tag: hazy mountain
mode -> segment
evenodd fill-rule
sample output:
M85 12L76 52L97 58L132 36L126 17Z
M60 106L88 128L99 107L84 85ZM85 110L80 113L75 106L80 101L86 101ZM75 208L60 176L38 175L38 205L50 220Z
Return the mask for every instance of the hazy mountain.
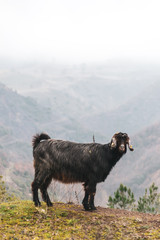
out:
M51 109L43 107L35 102L36 101L28 97L24 97L11 90L2 84L0 84L0 153L0 174L2 174L9 188L14 191L19 193L23 198L29 195L30 189L30 185L33 178L33 169L31 140L33 135L38 132L46 132L54 138L65 139L77 141L87 141L92 142L92 133L81 127L80 124L73 119L68 119L64 116L60 114L61 112L57 110L52 112ZM103 139L103 136L98 136Z
M128 152L125 157L121 159L111 173L106 182L98 185L97 203L101 205L105 205L107 196L114 192L121 182L130 186L137 196L141 192L154 181L158 185L160 181L159 175L160 173L159 167L160 131L160 84L158 80L159 74L157 70L153 71L146 71L142 68L125 69L123 65L119 67L110 65L98 66L89 66L85 65L68 67L62 67L54 65L20 65L18 71L16 67L8 69L4 67L0 72L0 80L15 90L10 89L4 85L0 83L0 171L9 186L16 191L23 197L29 196L30 192L30 185L33 178L32 153L31 140L33 135L37 132L45 131L54 138L63 139L80 142L91 142L93 133L94 133L97 142L109 142L113 134L118 131L123 131L128 133L132 141L135 148L134 152Z
M7 68L4 66L0 72L0 78L2 82L19 93L25 96L30 96L35 99L42 105L47 107L51 107L54 111L58 109L67 117L73 117L81 120L81 124L84 117L89 116L93 118L95 114L99 114L116 108L129 101L131 97L135 97L139 93L141 93L143 89L149 86L151 82L158 80L159 73L157 69L152 69L153 67L146 67L141 64L140 65L131 63L120 63L108 62L100 65L88 64L76 65L72 66L60 65L53 63L42 64L42 63L20 64L16 67L15 65Z
M103 134L112 135L113 132L122 131L132 134L138 133L140 130L160 120L160 82L156 81L143 91L135 97L134 97L129 100L124 104L111 111L104 112L100 114L95 114L94 116L85 118L83 122L85 122L85 126L89 128L89 129L93 129L97 130Z

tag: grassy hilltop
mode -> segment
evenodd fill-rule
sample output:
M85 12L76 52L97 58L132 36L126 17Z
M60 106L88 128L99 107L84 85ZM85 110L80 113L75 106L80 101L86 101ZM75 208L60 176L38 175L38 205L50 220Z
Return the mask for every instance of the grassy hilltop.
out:
M39 208L35 208L31 201L12 201L14 202L0 204L0 234L1 238L6 240L11 239L15 240L26 239L24 240L53 239L59 240L66 239L98 239L129 239L127 240L136 239L160 239L160 230L159 226L160 222L160 216L156 215L146 214L139 213L98 207L96 212L87 212L83 210L82 206L72 204L54 203L53 207L49 208L44 204Z

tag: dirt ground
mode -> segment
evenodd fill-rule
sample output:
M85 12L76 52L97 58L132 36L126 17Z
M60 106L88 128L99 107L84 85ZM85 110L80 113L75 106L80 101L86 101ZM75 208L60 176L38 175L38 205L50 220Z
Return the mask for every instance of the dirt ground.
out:
M128 239L128 240L135 239L141 239L139 240L148 239L160 239L160 215L135 212L127 211L126 210L114 209L107 208L97 207L97 210L92 212L84 211L82 207L80 206L73 205L72 209L76 211L84 213L84 214L90 218L90 225L92 221L93 226L99 217L100 221L100 223L99 232L100 233L101 233L101 229L107 229L107 233L104 237L100 234L99 233L99 239L123 239L121 240ZM98 236L97 238L94 239L98 239Z

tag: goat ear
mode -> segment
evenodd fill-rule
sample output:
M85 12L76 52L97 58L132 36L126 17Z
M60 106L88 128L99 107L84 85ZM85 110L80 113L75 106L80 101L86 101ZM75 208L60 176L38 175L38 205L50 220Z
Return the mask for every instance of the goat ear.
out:
M115 136L116 135L114 135L111 140L111 149L112 149L116 148L117 144L117 142Z
M134 151L134 149L132 145L131 146L131 142L129 138L128 139L127 143L128 145L128 149L129 147L130 151Z

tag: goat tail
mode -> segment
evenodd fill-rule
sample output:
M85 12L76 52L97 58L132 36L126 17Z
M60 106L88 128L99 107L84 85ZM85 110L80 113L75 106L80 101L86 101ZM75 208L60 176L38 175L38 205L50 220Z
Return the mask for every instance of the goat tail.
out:
M35 149L42 140L46 140L51 139L49 135L45 133L40 133L42 134L37 134L33 136L32 143L33 149Z

